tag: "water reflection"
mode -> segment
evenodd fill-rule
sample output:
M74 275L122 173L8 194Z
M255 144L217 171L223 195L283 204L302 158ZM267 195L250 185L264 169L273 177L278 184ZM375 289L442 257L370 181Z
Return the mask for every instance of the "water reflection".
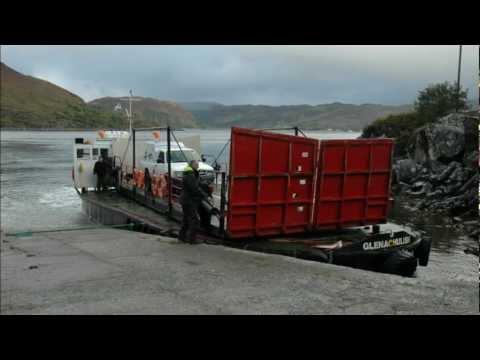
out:
M432 248L437 251L448 253L462 253L467 245L477 245L476 241L465 236L462 232L455 228L455 223L452 218L439 214L420 212L416 211L400 201L396 201L390 213L390 219L397 224L410 226L423 234L423 235L432 239Z

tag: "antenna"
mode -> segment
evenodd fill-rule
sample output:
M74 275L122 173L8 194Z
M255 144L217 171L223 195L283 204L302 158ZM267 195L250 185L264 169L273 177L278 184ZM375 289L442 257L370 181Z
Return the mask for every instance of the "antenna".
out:
M457 85L457 94L456 109L456 113L458 113L460 102L460 83L461 69L462 51L462 45L459 45L459 57L458 66Z
M132 90L130 90L129 105L129 111L130 117L129 115L130 121L130 125L129 130L131 134L132 128L132 111L131 107L132 105Z
M132 105L132 101L140 101L143 99L139 98L133 98L132 90L129 90L129 97L127 98L122 98L119 100L124 101L129 101L129 110L125 109L125 111L129 119L129 132L132 133L132 124L133 120Z

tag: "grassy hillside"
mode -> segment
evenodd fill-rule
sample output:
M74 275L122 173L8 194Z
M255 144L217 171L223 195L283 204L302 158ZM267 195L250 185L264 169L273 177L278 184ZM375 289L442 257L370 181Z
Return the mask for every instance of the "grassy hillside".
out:
M110 98L99 99L87 104L78 96L62 88L47 81L24 75L1 63L0 124L1 128L34 128L38 129L45 128L66 129L107 128L124 129L128 128L128 122L124 112L120 111L113 111L114 106L118 103L118 99ZM196 125L193 115L174 103L146 98L134 104L134 126L163 126L169 121L173 126L182 127L195 127Z
M140 101L132 102L132 107L134 123L135 127L152 126L166 126L169 122L171 126L181 128L192 128L197 126L194 116L179 105L173 102L162 101L154 98L142 97ZM128 108L128 101L121 101L120 98L109 97L96 99L88 103L89 108L100 110L114 114L125 114L125 109Z
M201 127L226 127L235 126L268 128L273 127L298 126L304 129L324 129L361 130L365 126L380 117L411 111L412 106L389 106L373 104L356 105L339 103L326 104L314 106L306 105L284 106L244 105L227 106L212 104L202 107L197 102L191 107L189 103L181 104L194 115Z
M115 127L122 120L118 116L89 109L80 97L62 88L47 81L24 75L1 63L0 124L1 128L55 128L59 129L78 128Z

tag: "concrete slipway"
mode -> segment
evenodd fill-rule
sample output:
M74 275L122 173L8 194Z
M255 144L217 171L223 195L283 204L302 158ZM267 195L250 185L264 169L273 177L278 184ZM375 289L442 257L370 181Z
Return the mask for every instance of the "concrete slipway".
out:
M174 239L123 230L104 228L98 229L34 234L29 237L3 236L1 258L1 314L479 314L479 298L478 278L450 278L439 283L421 278L406 278L296 259L277 255L264 254L205 244L195 246L179 243Z

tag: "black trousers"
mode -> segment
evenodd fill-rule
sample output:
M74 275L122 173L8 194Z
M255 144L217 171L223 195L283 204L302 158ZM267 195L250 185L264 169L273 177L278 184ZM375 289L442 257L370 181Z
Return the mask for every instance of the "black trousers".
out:
M200 206L198 208L198 213L200 220L200 226L206 230L208 231L211 230L211 215L204 207Z
M103 175L104 176L97 175L97 191L103 191L105 187L105 176Z
M191 243L195 242L198 229L199 225L198 212L198 205L191 204L182 205L183 217L182 226L179 235L179 240L189 242Z

